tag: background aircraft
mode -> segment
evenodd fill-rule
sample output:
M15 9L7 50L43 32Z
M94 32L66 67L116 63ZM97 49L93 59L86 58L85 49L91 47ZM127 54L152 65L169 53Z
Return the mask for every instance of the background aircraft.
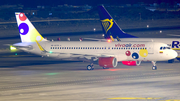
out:
M109 42L105 42L81 41L83 42L77 41L49 41L43 38L28 19L25 15L24 13L15 13L18 26L21 39L21 41L22 42L13 44L13 46L14 46L21 50L42 56L43 57L50 57L60 59L72 60L76 59L90 62L90 65L87 66L87 69L90 70L94 69L93 63L98 61L99 66L103 67L104 68L111 68L116 67L118 62L121 61L152 61L153 65L152 69L155 70L157 69L156 65L156 61L159 61L171 59L175 58L178 54L173 50L166 44L157 42ZM130 62L124 62L125 65L134 65Z
M178 56L175 58L180 61L180 38L139 38L135 36L125 33L118 25L108 12L104 7L105 6L98 6L98 10L99 14L102 27L104 33L105 33L104 37L107 39L111 39L117 41L143 41L160 42L165 43L178 53ZM172 59L167 61L170 63L173 63L174 61L174 59Z

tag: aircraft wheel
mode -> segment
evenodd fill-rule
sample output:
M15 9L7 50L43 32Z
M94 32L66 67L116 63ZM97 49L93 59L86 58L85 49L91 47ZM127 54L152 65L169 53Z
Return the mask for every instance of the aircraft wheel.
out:
M153 65L152 70L157 70L157 68L158 67L154 66Z
M110 68L103 67L103 69L108 69Z
M87 70L92 70L92 69L91 65L88 65L87 68Z
M88 65L87 68L87 70L94 70L94 66L90 65Z

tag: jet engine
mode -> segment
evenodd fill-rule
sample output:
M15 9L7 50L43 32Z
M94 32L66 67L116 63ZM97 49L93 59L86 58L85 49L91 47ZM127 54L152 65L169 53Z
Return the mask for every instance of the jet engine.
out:
M99 66L106 68L113 68L117 66L117 59L114 57L100 57L98 61Z
M124 65L131 66L139 66L141 62L142 61L122 61L123 66Z

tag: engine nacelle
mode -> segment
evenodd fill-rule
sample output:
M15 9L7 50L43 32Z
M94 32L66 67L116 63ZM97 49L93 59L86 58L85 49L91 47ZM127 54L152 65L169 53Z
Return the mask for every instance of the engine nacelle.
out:
M141 62L140 60L138 64L138 61L122 61L123 66L124 65L131 66L139 66Z
M117 59L114 57L100 57L98 61L99 66L107 68L113 68L117 66Z

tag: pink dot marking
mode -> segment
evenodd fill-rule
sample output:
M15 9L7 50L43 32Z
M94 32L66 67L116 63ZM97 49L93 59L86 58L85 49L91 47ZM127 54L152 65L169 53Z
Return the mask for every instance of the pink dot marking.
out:
M21 21L25 21L27 18L24 13L20 13L19 16L19 18Z
M130 57L131 53L130 51L126 51L125 53L128 57L129 55Z

